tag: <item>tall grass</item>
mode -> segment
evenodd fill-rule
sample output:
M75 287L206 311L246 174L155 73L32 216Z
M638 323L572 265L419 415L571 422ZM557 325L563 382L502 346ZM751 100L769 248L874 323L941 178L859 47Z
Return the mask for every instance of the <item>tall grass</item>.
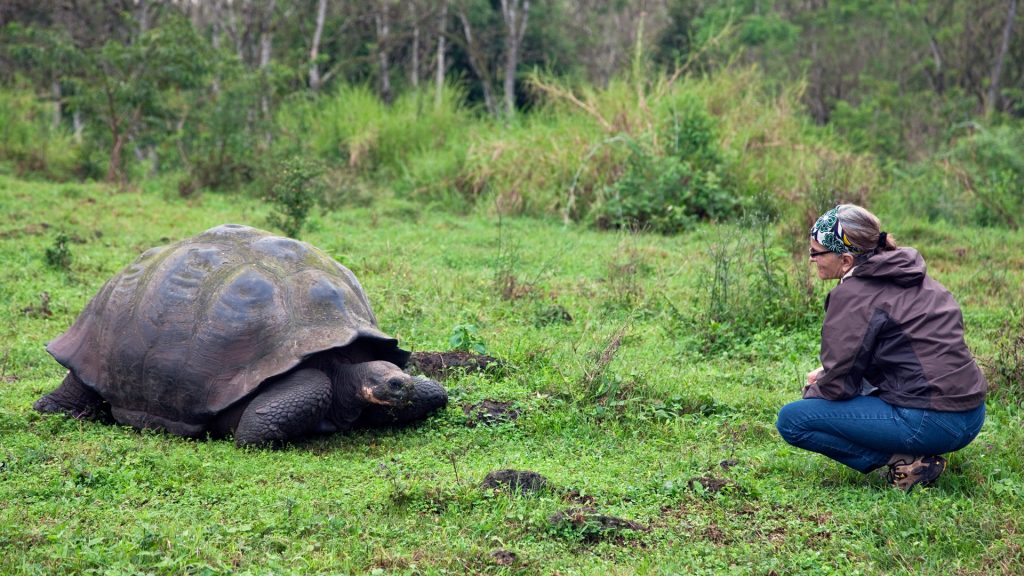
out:
M14 172L20 175L35 173L52 178L65 179L75 175L78 148L68 132L53 123L54 105L42 101L29 91L10 88L0 90L0 161L9 163Z
M680 154L678 125L695 114L709 116L714 140L702 149L721 151L714 171L737 205L766 204L768 209L789 214L811 211L803 205L813 200L814 174L840 167L844 177L835 190L838 199L864 201L879 187L880 177L871 157L853 153L830 131L811 125L799 107L800 87L773 93L757 68L725 69L712 76L672 78L657 76L645 81L618 79L602 90L535 75L531 81L541 100L540 109L523 122L501 130L482 133L471 145L466 168L473 189L488 200L484 206L498 206L516 213L536 215L558 213L566 220L593 220L611 199L612 186L629 171L630 154L638 148L654 159ZM685 161L694 159L683 152Z

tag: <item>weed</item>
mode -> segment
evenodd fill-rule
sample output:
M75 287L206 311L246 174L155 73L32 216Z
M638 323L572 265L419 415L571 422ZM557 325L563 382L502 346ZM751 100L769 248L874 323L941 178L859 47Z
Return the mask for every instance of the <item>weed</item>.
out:
M63 232L59 232L55 237L52 243L45 251L45 259L47 264L52 268L66 272L70 271L72 262L72 253L70 247L70 239L67 234Z
M449 338L449 345L452 349L481 354L487 354L487 348L476 326L472 324L458 324L452 328L451 334Z
M274 207L268 218L268 223L272 226L278 228L290 237L298 238L311 210L318 204L322 202L325 188L322 179L322 167L316 162L297 156L285 160L278 168L273 176L274 183L266 198Z
M1024 315L1018 314L1019 318L1016 322L1009 320L1004 321L1003 326L996 348L996 354L988 364L989 379L992 396L1001 402L1018 406L1024 405Z

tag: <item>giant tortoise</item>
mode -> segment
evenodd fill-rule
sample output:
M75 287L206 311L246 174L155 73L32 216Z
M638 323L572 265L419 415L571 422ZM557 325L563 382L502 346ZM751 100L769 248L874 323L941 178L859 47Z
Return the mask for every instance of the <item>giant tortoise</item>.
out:
M60 387L35 402L36 411L111 420L138 428L153 428L188 437L234 437L236 445L277 445L314 433L345 431L366 422L398 425L422 419L448 402L445 389L436 382L402 372L410 354L398 347L397 340L380 331L365 292L352 272L312 245L245 226L227 223L171 245L149 249L104 285L68 330L47 345L47 351L69 371Z

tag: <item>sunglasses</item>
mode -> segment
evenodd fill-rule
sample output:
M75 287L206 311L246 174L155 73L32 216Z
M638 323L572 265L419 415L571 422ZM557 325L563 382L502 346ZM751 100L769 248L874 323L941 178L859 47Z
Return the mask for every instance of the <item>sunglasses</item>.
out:
M820 251L816 251L812 248L810 249L809 250L809 257L812 258L816 258L816 257L832 253L831 251L827 250Z

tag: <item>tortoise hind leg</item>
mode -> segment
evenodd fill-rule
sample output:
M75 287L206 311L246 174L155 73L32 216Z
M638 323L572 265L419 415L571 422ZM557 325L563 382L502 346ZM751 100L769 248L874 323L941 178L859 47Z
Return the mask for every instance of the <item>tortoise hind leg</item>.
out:
M329 409L332 396L331 381L324 372L312 369L302 369L285 376L273 383L251 401L242 414L235 432L235 442L237 446L277 446L315 431Z
M40 398L33 404L33 408L42 413L62 413L77 419L97 420L103 422L112 422L111 407L98 393L84 385L70 370L60 386L52 392Z

